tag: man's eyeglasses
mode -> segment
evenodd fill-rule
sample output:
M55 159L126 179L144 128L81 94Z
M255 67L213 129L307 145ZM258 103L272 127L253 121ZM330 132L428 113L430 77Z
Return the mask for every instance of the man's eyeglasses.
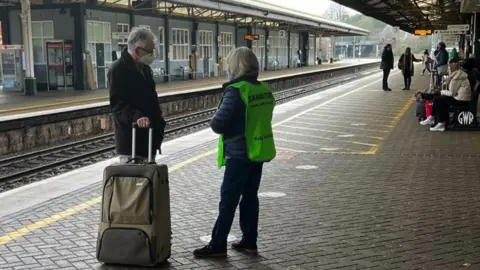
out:
M151 51L146 50L145 48L139 47L138 48L149 54L154 54L154 51L153 50Z

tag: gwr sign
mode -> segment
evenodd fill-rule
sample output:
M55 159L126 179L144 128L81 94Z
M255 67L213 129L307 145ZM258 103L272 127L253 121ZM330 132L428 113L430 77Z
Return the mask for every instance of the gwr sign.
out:
M457 119L459 124L464 125L470 125L473 123L474 119L474 115L469 111L461 111L458 115Z

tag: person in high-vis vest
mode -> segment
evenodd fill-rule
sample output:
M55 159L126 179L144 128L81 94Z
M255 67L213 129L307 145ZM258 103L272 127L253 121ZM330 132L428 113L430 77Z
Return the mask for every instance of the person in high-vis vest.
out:
M274 159L276 154L275 146L272 129L272 120L275 100L271 91L266 83L258 81L259 65L257 58L253 52L248 47L241 47L230 52L226 59L229 82L223 85L224 93L219 105L218 109L210 122L210 127L215 133L219 134L217 164L219 168L225 167L224 176L220 194L219 213L211 237L209 244L194 251L195 257L225 257L227 253L227 240L234 218L237 206L240 201L240 227L243 235L240 241L232 244L232 248L238 251L253 253L257 252L259 206L258 193L262 174L263 164Z

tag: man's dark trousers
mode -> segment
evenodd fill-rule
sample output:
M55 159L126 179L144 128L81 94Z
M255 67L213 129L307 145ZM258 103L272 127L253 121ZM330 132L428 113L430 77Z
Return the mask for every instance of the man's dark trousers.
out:
M383 69L383 89L388 89L388 78L391 70L389 69Z

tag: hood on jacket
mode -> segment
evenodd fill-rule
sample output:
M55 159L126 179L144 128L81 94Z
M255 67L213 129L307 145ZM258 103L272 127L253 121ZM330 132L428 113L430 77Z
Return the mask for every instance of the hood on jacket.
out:
M461 69L456 70L453 75L452 79L455 80L468 80L468 75L465 71L460 68Z

